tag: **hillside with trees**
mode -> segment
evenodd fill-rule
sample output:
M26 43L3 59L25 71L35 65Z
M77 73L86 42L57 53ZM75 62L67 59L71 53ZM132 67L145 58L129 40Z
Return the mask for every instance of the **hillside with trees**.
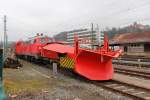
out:
M149 25L145 25L139 24L137 22L133 23L133 24L122 28L118 28L114 27L110 29L108 29L105 31L103 32L106 32L108 34L108 38L111 39L116 35L119 34L132 33L146 32L148 32L149 31L150 33L150 26Z

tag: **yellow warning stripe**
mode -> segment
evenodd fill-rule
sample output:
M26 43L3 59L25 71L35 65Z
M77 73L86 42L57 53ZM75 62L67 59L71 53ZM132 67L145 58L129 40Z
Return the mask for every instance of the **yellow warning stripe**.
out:
M62 59L60 63L61 67L67 67L65 68L69 67L67 65L68 62L67 57L62 57L64 58L60 58Z
M61 58L61 62L63 66L67 60L66 58L62 59Z
M67 61L67 58L65 56L64 60L62 57L62 65L65 65Z
M71 69L73 65L74 67L74 60L72 59L71 58L68 66L69 66Z
M70 69L72 67L71 64L71 62L74 60L70 59L69 58L68 65L67 65Z
M69 68L67 69L72 69L74 65L74 60L68 57L61 57L60 60L60 67Z
M70 64L71 60L72 59L68 59L68 63L67 64L68 68L71 68Z

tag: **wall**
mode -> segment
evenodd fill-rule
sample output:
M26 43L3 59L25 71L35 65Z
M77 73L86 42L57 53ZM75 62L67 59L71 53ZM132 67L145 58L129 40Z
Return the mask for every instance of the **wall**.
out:
M140 52L138 53L143 52L144 52L144 45L142 44L130 44L129 46L128 44L127 52L134 52L132 53L136 52Z

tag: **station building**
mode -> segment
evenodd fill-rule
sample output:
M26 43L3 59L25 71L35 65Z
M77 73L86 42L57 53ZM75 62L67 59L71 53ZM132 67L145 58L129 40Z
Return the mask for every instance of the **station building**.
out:
M150 32L143 32L139 33L127 33L121 34L114 36L115 37L111 40L110 41L110 45L112 49L116 49L121 48L124 52L124 54L133 55L150 56Z

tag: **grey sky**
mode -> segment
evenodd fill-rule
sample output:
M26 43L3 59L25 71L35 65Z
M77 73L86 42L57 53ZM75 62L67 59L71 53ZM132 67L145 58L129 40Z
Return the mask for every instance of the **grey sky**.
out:
M118 27L127 25L135 21L137 21L140 23L145 24L149 24L150 22L150 0L0 0L0 33L2 37L3 27L3 25L2 18L4 14L6 14L8 18L8 30L9 40L15 40L22 39L35 35L35 33L39 32L40 33L45 33L50 36L51 36L59 32L64 31L81 28L90 27L90 23L92 22L96 24L99 24L100 29L102 29L107 26L110 27L114 27L112 26Z

